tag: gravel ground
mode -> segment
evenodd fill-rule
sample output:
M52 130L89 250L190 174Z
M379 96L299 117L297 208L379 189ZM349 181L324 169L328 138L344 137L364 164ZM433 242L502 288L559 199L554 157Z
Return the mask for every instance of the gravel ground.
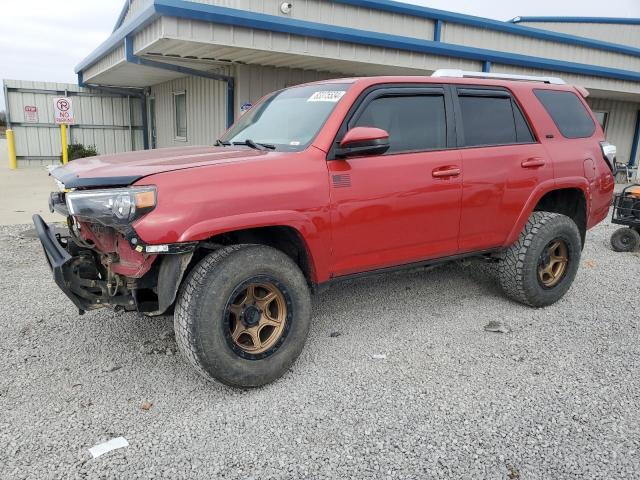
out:
M587 479L640 478L640 315L639 302L640 254L612 253L607 242L615 227L605 223L590 232L576 283L564 299L555 305L538 311L505 300L493 282L479 278L477 267L451 264L429 271L418 271L344 283L314 298L314 323L304 353L288 374L275 383L257 390L239 391L203 381L176 352L171 319L98 311L79 317L70 302L55 288L37 241L18 236L27 226L0 227L0 335L0 478L181 478L286 479L321 478ZM89 447L122 435L130 444L93 460ZM509 333L491 333L483 329L492 320L510 327Z

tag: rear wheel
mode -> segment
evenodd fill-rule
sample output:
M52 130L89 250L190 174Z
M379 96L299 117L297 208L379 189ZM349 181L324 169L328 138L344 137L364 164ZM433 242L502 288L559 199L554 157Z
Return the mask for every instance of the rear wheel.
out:
M611 244L614 251L621 252L630 252L634 251L640 247L640 234L637 230L630 228L624 227L616 230L611 237Z
M204 376L234 387L256 387L274 381L287 371L300 354L306 339L310 324L310 294L304 276L293 260L279 250L260 245L237 245L223 248L207 256L192 270L182 287L175 309L174 324L178 346L193 366Z
M542 307L555 303L565 294L572 284L578 269L581 255L581 240L579 231L575 223L569 218L561 214L545 212L533 212L518 240L508 249L503 254L498 265L498 277L503 290L510 298L533 307Z

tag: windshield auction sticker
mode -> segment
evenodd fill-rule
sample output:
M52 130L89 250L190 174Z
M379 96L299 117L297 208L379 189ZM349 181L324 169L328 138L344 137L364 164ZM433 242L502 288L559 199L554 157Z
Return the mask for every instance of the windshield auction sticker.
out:
M346 92L344 91L319 91L312 94L307 100L309 102L338 102Z

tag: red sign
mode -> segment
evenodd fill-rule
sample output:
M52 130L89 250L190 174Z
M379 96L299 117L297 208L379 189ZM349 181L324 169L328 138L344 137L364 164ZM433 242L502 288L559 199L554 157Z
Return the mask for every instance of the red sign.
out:
M24 121L27 123L37 123L39 122L38 115L38 110L36 106L24 106Z

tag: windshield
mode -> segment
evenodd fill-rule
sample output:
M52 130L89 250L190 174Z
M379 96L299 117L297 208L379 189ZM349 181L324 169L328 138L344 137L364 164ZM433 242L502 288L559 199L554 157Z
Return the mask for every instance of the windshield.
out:
M338 102L352 84L332 84L320 84L289 88L275 93L245 113L223 137L222 142L244 142L248 139L259 144L266 144L273 145L276 150L289 151L300 151L306 148L315 137Z

